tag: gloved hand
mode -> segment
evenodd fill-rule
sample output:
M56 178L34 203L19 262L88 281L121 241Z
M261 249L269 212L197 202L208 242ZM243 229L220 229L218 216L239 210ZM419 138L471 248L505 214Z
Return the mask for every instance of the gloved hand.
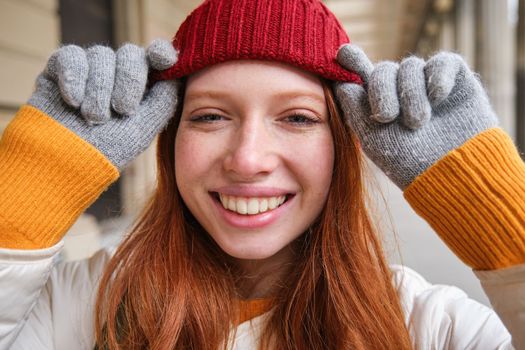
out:
M403 190L419 175L452 150L460 146L471 138L485 130L497 126L498 120L478 79L459 55L445 52L438 53L426 62L418 57L405 58L400 64L389 62L381 62L374 66L361 49L350 43L340 48L337 57L339 63L345 68L360 74L364 82L364 86L348 83L336 83L335 90L336 96L348 124L358 135L365 153L399 187Z
M102 152L120 171L148 146L174 114L177 104L177 93L178 81L161 81L154 84L150 89L146 90L149 69L165 69L176 63L177 53L169 41L156 40L146 49L130 44L123 45L116 53L111 49L103 46L93 46L86 50L74 45L65 46L57 50L49 59L46 67L37 79L35 92L27 102L55 119L70 130Z

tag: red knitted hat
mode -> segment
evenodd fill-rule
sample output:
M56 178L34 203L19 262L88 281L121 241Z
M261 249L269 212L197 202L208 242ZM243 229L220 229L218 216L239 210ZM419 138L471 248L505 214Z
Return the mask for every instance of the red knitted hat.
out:
M175 65L154 75L154 80L177 79L191 74L203 68L222 62L241 59L255 59L270 60L288 63L328 79L358 83L362 83L360 76L343 68L336 62L336 54L341 45L349 42L349 38L332 12L320 0L206 0L188 16L179 29L173 41L173 45L179 53L178 61Z

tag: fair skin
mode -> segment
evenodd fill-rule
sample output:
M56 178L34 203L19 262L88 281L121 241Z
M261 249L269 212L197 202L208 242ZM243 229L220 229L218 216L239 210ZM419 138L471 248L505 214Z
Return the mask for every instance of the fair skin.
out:
M273 285L282 277L275 271L283 271L292 264L293 253L289 244L306 231L322 211L329 191L334 161L334 147L328 120L328 111L321 82L316 76L289 65L275 62L248 60L227 62L209 67L192 75L187 82L182 114L175 142L176 180L182 198L194 216L220 247L235 260L246 275L244 297L261 297L271 295Z

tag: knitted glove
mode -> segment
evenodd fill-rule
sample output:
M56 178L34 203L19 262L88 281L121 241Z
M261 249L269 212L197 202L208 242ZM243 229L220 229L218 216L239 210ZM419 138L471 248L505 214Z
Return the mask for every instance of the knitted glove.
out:
M168 68L176 62L177 53L169 41L156 40L146 50L131 44L124 45L116 53L108 47L94 46L86 50L74 45L65 46L57 50L50 58L45 69L37 78L35 91L28 103L52 117L103 153L120 171L148 146L173 115L177 104L177 81L162 81L155 84L148 90L146 89L149 67L159 70Z
M357 72L365 82L364 86L348 83L336 83L335 92L348 124L357 133L365 153L399 187L403 190L418 176L444 156L484 130L497 126L498 121L479 80L459 55L445 52L438 53L426 62L418 57L405 58L400 64L389 62L381 62L374 66L361 49L350 43L340 48L337 57L338 61L344 68Z

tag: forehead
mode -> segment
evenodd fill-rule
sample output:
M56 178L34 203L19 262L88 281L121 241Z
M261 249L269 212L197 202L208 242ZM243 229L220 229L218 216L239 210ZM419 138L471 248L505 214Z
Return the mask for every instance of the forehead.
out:
M296 67L283 63L270 61L250 60L239 60L237 61L230 61L214 65L206 68L189 76L187 81L186 92L189 96L202 94L210 91L227 93L232 92L251 94L255 92L260 93L267 93L298 95L308 95L312 98L317 98L324 101L324 93L322 84L320 78L313 74Z

